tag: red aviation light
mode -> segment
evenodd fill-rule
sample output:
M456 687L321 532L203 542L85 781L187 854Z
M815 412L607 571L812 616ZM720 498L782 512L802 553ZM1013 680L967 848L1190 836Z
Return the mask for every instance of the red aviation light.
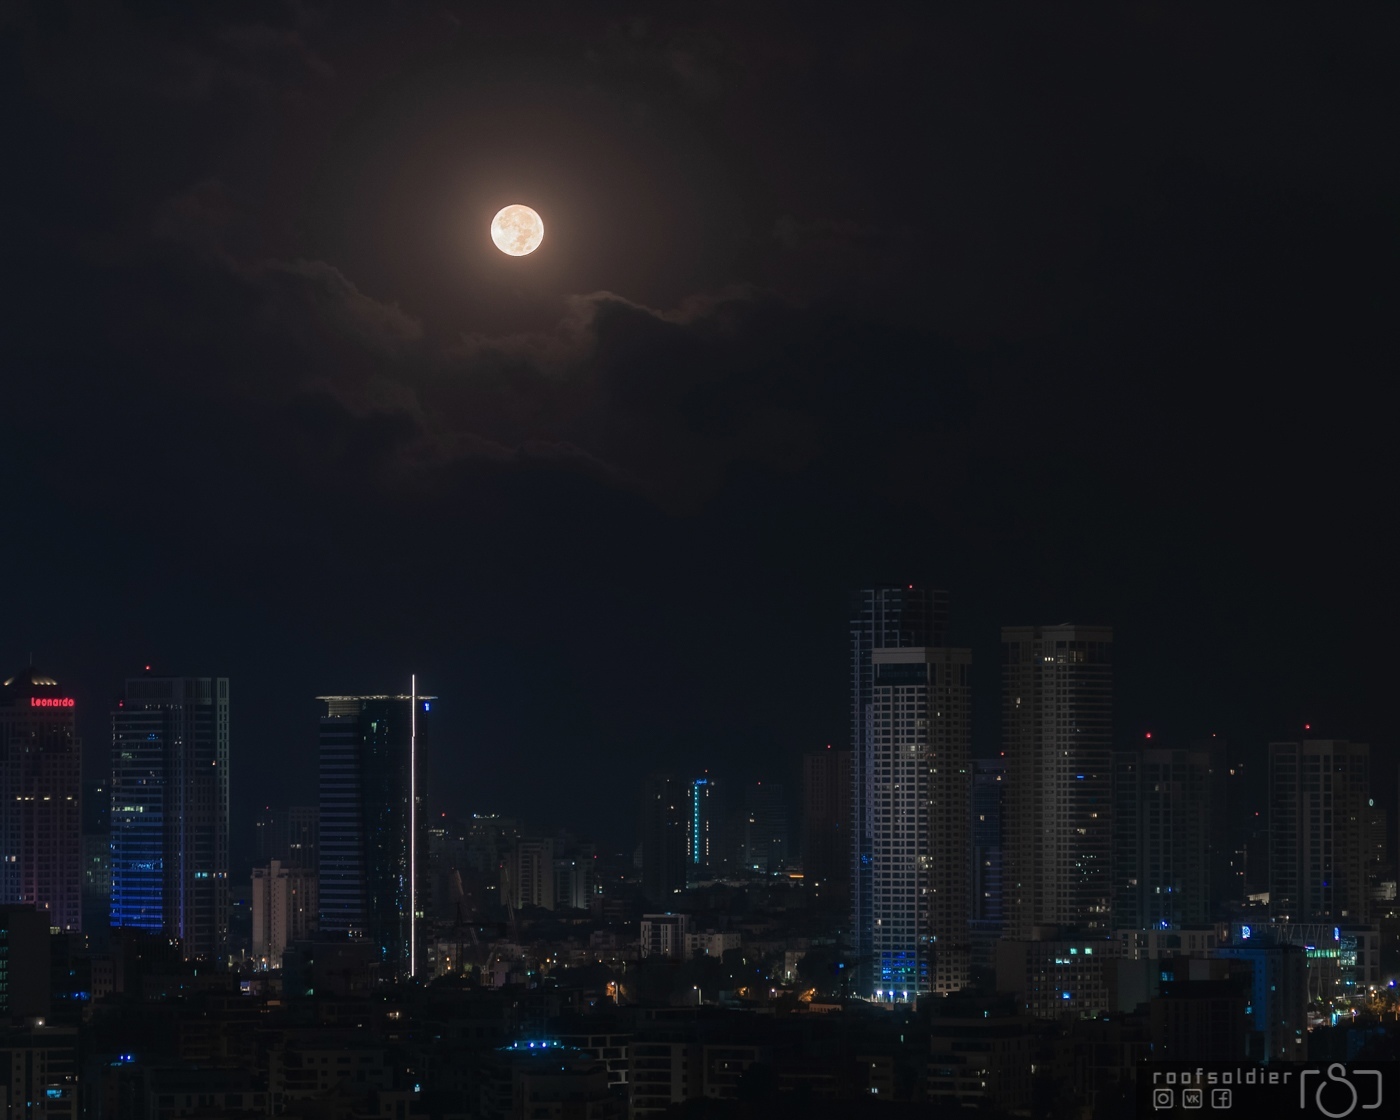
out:
M73 708L75 704L74 698L30 697L30 708Z

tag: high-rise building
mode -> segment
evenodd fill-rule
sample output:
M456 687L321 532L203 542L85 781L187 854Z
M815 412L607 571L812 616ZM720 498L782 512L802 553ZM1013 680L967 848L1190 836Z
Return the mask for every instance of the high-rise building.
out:
M421 955L424 930L419 920L428 896L428 859L424 732L436 697L419 694L414 680L408 693L318 697L327 707L320 721L320 779L318 889L320 934L367 941L378 949L381 977L400 979L415 975Z
M829 744L825 750L811 752L803 757L802 822L802 864L807 885L825 896L843 897L849 888L851 839L852 751L833 749Z
M319 805L301 805L279 808L267 807L255 822L254 860L256 865L265 866L274 859L289 869L315 869L317 865L317 844L319 832Z
M287 867L274 858L266 866L253 868L251 884L251 945L253 957L265 968L280 970L285 949L294 942L307 940L315 930L318 912L316 872L312 869Z
M1212 877L1217 823L1222 817L1220 770L1209 750L1156 748L1115 751L1113 791L1113 920L1116 930L1174 929L1205 925L1214 919Z
M687 788L686 867L686 883L700 882L713 878L717 862L718 830L717 814L720 801L716 783L707 776L691 780Z
M944 591L902 585L869 587L853 594L850 614L852 787L851 798L851 849L852 949L857 961L857 990L873 990L874 919L872 822L874 811L872 787L874 756L867 732L875 678L873 655L875 649L937 647L945 646L949 599Z
M50 927L70 932L82 929L82 879L80 743L75 730L75 702L54 679L30 667L8 679L0 689L0 905L31 905L47 917Z
M1293 743L1274 743L1269 745L1269 798L1270 820L1269 899L1271 915L1278 921L1365 923L1369 911L1367 890L1369 745L1336 740L1306 740Z
M744 832L742 863L745 870L771 874L776 874L786 868L788 860L788 815L784 787L779 783L759 781L748 787L745 795Z
M1224 820L1220 822L1223 838L1219 874L1213 877L1212 887L1217 899L1212 909L1218 914L1239 909L1247 904L1250 895L1264 895L1268 890L1268 858L1269 852L1267 782L1258 779L1267 775L1267 767L1248 764L1223 742L1220 749L1224 752Z
M520 839L520 829L516 820L493 814L474 814L465 824L463 861L465 866L481 876L495 877L506 852Z
M84 782L82 806L82 896L83 928L97 944L104 941L111 924L111 797L109 780Z
M555 879L554 840L546 838L523 838L517 841L502 863L501 874L501 894L515 910L530 908L553 910L556 904Z
M592 845L572 845L567 854L556 854L554 858L554 904L556 909L589 910L597 897L596 874L596 855Z
M1003 840L1006 766L1003 758L975 759L972 764L971 816L972 870L969 901L970 925L975 963L987 969L995 966L995 944L1002 934L1004 922L1003 876L1004 872Z
M145 676L126 680L125 694L112 714L112 925L150 930L179 940L185 959L222 960L227 954L229 899L229 683L227 678Z
M639 821L642 884L644 896L653 903L668 904L686 885L687 819L686 785L670 774L651 774L644 779L641 791Z
M1065 625L1042 627L1003 628L1003 751L1007 767L1007 818L1004 886L1008 936L1026 940L1037 926L1108 934L1111 925L1112 633L1111 627Z
M873 994L882 999L912 999L927 993L948 993L967 986L970 976L968 849L971 775L969 649L914 647L872 651L873 676L868 721L870 753Z
M1394 883L1395 868L1390 858L1389 847L1389 817L1385 809L1375 804L1374 797L1368 797L1367 806L1366 829L1368 896L1375 901L1388 896L1387 882Z

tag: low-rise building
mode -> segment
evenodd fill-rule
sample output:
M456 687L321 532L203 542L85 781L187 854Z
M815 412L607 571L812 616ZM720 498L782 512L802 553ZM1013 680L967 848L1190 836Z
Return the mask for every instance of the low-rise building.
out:
M926 1071L927 1097L931 1103L969 1108L989 1105L999 1111L1014 1113L1030 1109L1032 1088L1031 1061L1044 1029L1010 1006L960 1007L966 1013L934 1016L930 1021L930 1059Z
M729 931L701 931L687 934L685 939L686 947L686 957L691 958L697 955L718 957L722 957L724 952L741 948L742 940L739 932Z
M682 959L686 956L687 944L686 938L690 931L690 919L688 915L667 912L658 914L645 914L640 921L640 953L643 958L652 957Z
M1107 938L1079 938L1055 936L1042 939L1018 940L1005 939L997 945L996 985L999 991L1015 993L1025 1013L1036 1019L1093 1018L1112 1009L1109 968L1122 951L1121 943Z

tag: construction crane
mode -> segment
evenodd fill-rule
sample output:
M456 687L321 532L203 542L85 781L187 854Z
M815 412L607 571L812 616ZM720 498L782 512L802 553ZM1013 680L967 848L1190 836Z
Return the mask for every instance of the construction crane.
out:
M467 912L465 892L459 870L453 867L450 877L450 895L454 906L455 916L453 929L454 937L453 950L458 972L465 972L465 950L464 937L470 935L473 946L476 946L475 930Z

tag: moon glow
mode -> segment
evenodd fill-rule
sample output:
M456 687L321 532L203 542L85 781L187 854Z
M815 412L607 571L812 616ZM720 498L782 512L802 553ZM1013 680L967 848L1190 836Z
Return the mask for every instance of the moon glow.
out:
M491 226L491 237L497 248L510 256L522 256L533 252L541 244L543 236L543 223L538 213L531 208L522 204L512 204L501 209L494 217Z

